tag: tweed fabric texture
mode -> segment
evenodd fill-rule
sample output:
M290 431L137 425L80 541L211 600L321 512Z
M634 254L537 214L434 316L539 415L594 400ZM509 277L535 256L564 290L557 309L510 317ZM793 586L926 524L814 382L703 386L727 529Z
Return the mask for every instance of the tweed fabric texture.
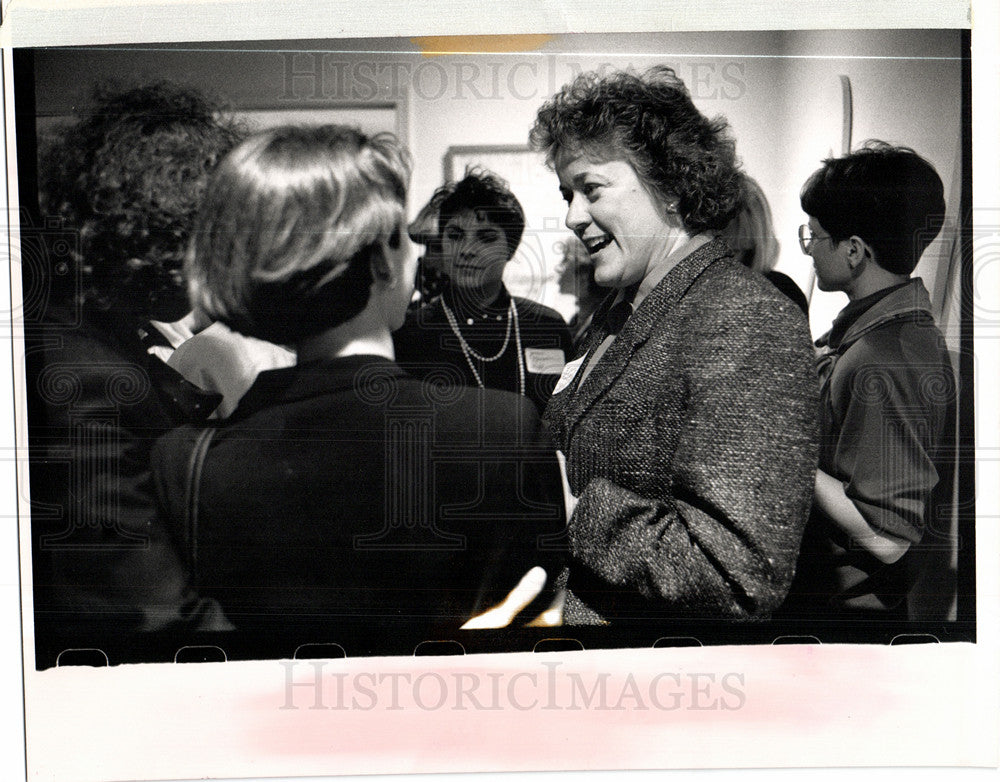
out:
M566 455L568 485L579 501L569 523L571 552L565 620L571 624L604 623L620 618L657 617L764 619L781 603L790 584L811 501L817 457L817 389L810 336L801 311L765 279L740 266L722 240L712 241L681 260L643 301L583 382L578 378L552 398L545 415L558 448ZM605 337L606 301L581 352L593 350Z

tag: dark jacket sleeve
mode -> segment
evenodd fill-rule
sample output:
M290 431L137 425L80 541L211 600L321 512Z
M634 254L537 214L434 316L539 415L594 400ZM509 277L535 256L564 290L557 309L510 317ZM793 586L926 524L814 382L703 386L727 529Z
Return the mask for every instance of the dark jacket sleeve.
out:
M484 596L479 602L478 611L487 608L503 600L507 594L533 566L545 568L547 576L545 587L539 597L521 613L520 620L529 621L550 605L556 594L556 581L567 560L569 549L561 479L554 448L534 405L524 397L488 390L485 394L489 406L491 431L486 431L487 451L494 453L489 460L498 468L495 473L487 469L483 490L486 506L494 509L484 531L495 541L486 546L495 553L483 574ZM517 469L511 472L504 467L504 462L515 461Z
M100 645L102 634L157 630L200 623L203 615L173 541L158 518L148 456L155 437L173 425L172 405L179 405L190 391L178 376L139 347L116 345L112 335L86 325L66 329L53 349L39 356L38 382L29 403L38 407L31 431L33 528L36 548L35 617L45 629Z

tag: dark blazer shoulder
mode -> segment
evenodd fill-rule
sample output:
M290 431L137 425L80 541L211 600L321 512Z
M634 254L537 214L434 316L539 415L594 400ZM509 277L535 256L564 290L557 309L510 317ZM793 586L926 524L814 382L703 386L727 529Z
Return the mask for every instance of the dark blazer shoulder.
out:
M551 308L529 299L517 296L513 296L519 312L519 316L522 320L527 319L532 319L538 321L548 321L561 326L566 326L566 322L559 312Z
M556 338L566 360L572 357L574 345L572 331L559 312L540 303L519 297L513 297L518 309L519 322L524 328L526 338L530 340L540 338L547 341Z
M151 462L158 477L162 477L162 483L171 491L178 492L183 490L183 481L187 471L187 465L191 454L201 433L210 426L203 427L187 424L175 428L158 438L152 448ZM211 427L218 428L216 424Z
M534 435L541 427L541 419L536 405L528 398L512 392L488 388L479 388L471 386L454 386L448 388L436 409L436 420L438 429L445 432L472 434L479 433L499 442L524 441L525 435Z

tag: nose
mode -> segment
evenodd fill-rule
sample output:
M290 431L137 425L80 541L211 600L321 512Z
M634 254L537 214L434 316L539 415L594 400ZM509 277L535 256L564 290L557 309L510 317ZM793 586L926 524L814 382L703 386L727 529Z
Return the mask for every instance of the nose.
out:
M565 222L566 227L579 236L590 222L589 215L584 200L574 194L569 202Z
M445 255L457 259L467 257L470 253L472 249L473 243L468 236L463 236L458 238L445 237L442 243L442 250Z
M466 239L461 242L458 249L458 254L461 258L466 259L473 258L476 254L477 246L475 241Z

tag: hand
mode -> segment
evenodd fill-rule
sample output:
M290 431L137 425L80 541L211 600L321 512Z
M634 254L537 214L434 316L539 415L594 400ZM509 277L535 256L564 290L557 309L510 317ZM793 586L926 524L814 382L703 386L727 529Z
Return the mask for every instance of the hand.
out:
M494 629L508 626L515 617L539 595L544 587L547 577L546 571L537 565L527 572L502 603L468 620L460 629L467 630Z
M198 334L214 322L211 318L198 308L191 311L176 323L179 327L189 329L192 334Z
M909 541L871 527L852 500L846 494L844 484L840 481L822 470L816 470L814 503L829 519L863 549L885 564L891 564L899 560L907 551L911 545Z
M566 589L558 590L558 592L551 605L537 617L527 624L528 627L554 627L563 625L563 610L566 598Z

